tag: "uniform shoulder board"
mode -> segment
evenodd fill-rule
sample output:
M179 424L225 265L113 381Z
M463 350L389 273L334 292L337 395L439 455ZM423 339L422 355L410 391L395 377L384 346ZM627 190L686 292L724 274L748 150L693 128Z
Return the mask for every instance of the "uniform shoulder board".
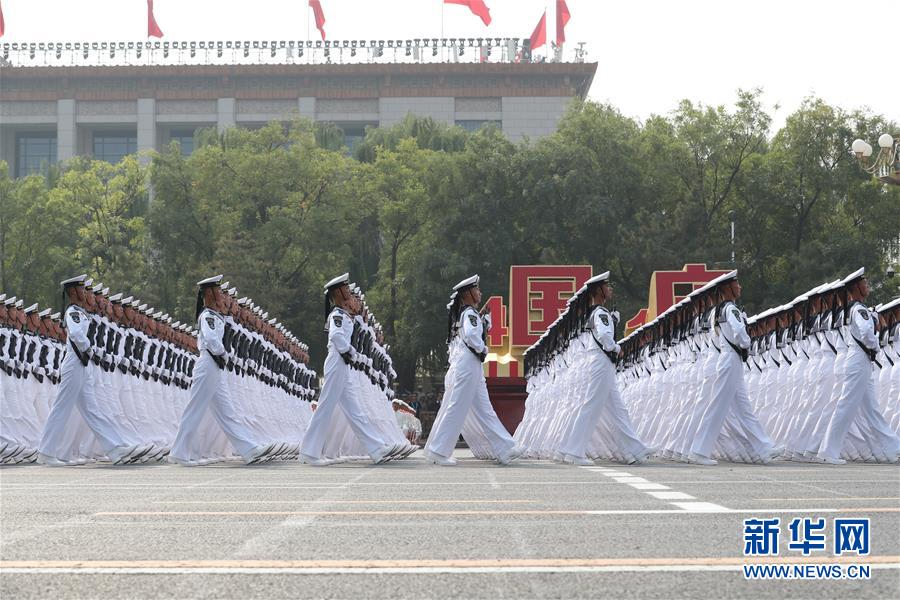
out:
M80 323L81 317L81 312L77 310L72 310L70 316L74 323Z
M469 312L468 316L470 323L473 327L477 326L478 322L478 316L473 312Z
M212 329L215 329L215 320L213 316L207 315L205 318L208 326Z
M604 310L600 310L599 312L598 310L599 317L605 327L609 325L609 314Z
M732 314L733 317L740 322L742 322L742 319L740 311L735 307L734 306L731 310Z
M865 320L869 320L869 312L866 308L862 307L859 309L859 313Z
M332 317L334 323L336 327L342 327L343 321L343 315L339 313L335 313Z

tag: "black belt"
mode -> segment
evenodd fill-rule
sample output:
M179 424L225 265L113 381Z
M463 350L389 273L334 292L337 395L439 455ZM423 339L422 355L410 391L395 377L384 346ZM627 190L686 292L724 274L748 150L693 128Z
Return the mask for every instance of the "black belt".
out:
M215 355L207 348L208 355L209 354L217 365L220 370L224 370L225 366L225 361L223 357Z
M618 356L616 352L610 351L606 351L602 346L598 340L591 335L592 339L595 341L596 345L600 348L602 353L607 356L607 358L611 361L613 365L616 365L618 361ZM665 371L665 366L663 366L663 367Z
M479 361L483 363L485 359L486 355L475 351L473 348L464 342L465 347L476 357L480 360Z
M867 347L860 341L856 338L851 335L851 336L858 345L866 354L870 361L875 363L880 369L881 366L876 359L877 351L872 350Z
M739 347L734 344L729 340L725 338L726 341L732 348L741 358L743 362L747 362L749 354L748 350Z
M70 346L74 352L77 357L84 367L87 367L89 360L86 355L79 350L70 339Z

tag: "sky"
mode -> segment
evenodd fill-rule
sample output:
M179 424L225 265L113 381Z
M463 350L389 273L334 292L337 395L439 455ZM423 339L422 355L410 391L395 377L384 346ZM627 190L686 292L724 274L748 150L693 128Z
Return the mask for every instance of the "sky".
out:
M895 55L890 21L900 18L900 0L870 0L864 3L830 0L756 0L747 3L730 0L567 0L572 17L565 31L569 47L584 41L588 60L599 64L589 98L616 105L624 114L641 119L670 112L684 98L710 105L733 104L738 89L763 88L765 103L777 126L811 94L846 109L866 107L894 121L900 121L900 101L897 93ZM549 38L555 32L555 0L486 0L494 21L487 27L464 7L444 4L442 0L320 0L325 13L328 39L400 39L446 37L528 37L546 8ZM155 0L155 15L167 41L319 39L306 0ZM146 39L146 0L0 0L6 24L6 33L0 42L47 41L134 41ZM879 47L879 38L889 40Z

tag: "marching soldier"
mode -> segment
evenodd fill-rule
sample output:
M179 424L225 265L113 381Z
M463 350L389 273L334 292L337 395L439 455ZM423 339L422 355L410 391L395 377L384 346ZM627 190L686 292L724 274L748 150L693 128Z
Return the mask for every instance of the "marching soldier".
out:
M449 328L448 335L450 364L445 389L444 397L427 442L424 454L433 463L446 466L456 465L456 460L452 454L467 418L471 416L475 425L486 439L492 454L500 464L508 464L520 457L523 452L500 422L490 403L482 366L487 354L486 338L490 323L477 309L482 297L477 274L458 283L453 289L456 294L449 308Z
M579 401L570 430L559 449L561 462L592 466L593 462L586 457L588 445L602 418L604 424L610 431L615 449L626 458L626 463L643 462L655 451L645 446L635 435L631 421L625 409L618 389L616 367L621 349L615 338L615 327L619 318L617 313L611 313L604 305L612 298L613 289L609 282L609 271L588 280L586 293L589 297L591 305L588 320L592 345L588 346L588 359L583 367L588 371L586 392Z
M255 441L250 427L239 413L224 380L225 360L225 347L223 343L225 332L225 318L221 311L223 303L220 285L223 276L219 275L198 282L199 288L196 307L197 326L199 330L198 347L200 354L194 366L190 400L182 416L180 425L169 458L171 462L189 466L199 464L203 456L197 456L192 445L209 411L233 447L247 465L265 458L273 449L272 444L260 444Z
M68 348L60 368L61 380L57 395L43 430L38 459L42 463L56 466L67 463L67 431L71 426L72 413L77 411L109 459L115 464L125 464L137 462L153 448L151 444L127 444L119 426L103 409L96 397L94 388L96 379L91 359L93 358L92 343L88 333L94 323L91 315L85 307L94 305L85 288L86 275L81 275L62 282L66 305L65 314Z
M380 464L399 456L404 447L381 438L362 407L359 386L353 374L361 358L353 344L354 316L360 308L349 287L349 273L344 273L325 284L325 294L328 341L328 351L324 368L324 380L317 407L312 417L301 447L300 459L307 464L318 466L331 464L325 455L325 444L332 432L332 417L337 410L341 411L348 421L349 425L373 463Z
M840 465L847 462L841 458L841 450L848 432L858 414L866 425L871 437L868 443L880 450L891 462L895 462L900 454L900 438L891 430L879 409L875 386L874 371L876 357L880 349L876 323L877 314L870 310L863 302L869 294L869 285L862 268L844 279L849 302L845 314L851 339L843 367L843 381L839 399L829 422L818 456L828 464Z
M744 380L744 364L747 360L750 342L746 327L746 317L733 303L741 296L741 286L737 279L737 272L733 271L722 279L722 292L723 302L719 305L717 323L720 329L719 357L717 362L711 402L701 417L700 426L691 448L691 461L704 465L717 464L711 457L718 437L729 414L734 416L742 433L750 443L753 453L764 462L769 462L785 449L775 448L760 424L751 407Z

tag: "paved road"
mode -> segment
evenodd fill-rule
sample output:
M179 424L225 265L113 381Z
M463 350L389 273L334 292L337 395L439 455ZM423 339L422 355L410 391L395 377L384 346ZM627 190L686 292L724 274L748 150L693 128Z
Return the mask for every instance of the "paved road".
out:
M229 597L234 598L422 598L631 597L894 598L900 588L900 467L864 464L838 467L778 463L770 466L727 465L701 467L662 462L633 467L604 464L585 469L525 460L509 468L483 463L460 451L460 466L449 468L427 465L420 457L379 467L356 462L322 469L295 464L191 468L168 466L50 468L31 465L0 469L0 597L9 598ZM743 518L782 518L781 562L804 560L800 553L788 549L787 523L796 516L837 517L869 517L873 525L870 581L746 581L742 573ZM835 561L830 552L814 553L813 562Z

